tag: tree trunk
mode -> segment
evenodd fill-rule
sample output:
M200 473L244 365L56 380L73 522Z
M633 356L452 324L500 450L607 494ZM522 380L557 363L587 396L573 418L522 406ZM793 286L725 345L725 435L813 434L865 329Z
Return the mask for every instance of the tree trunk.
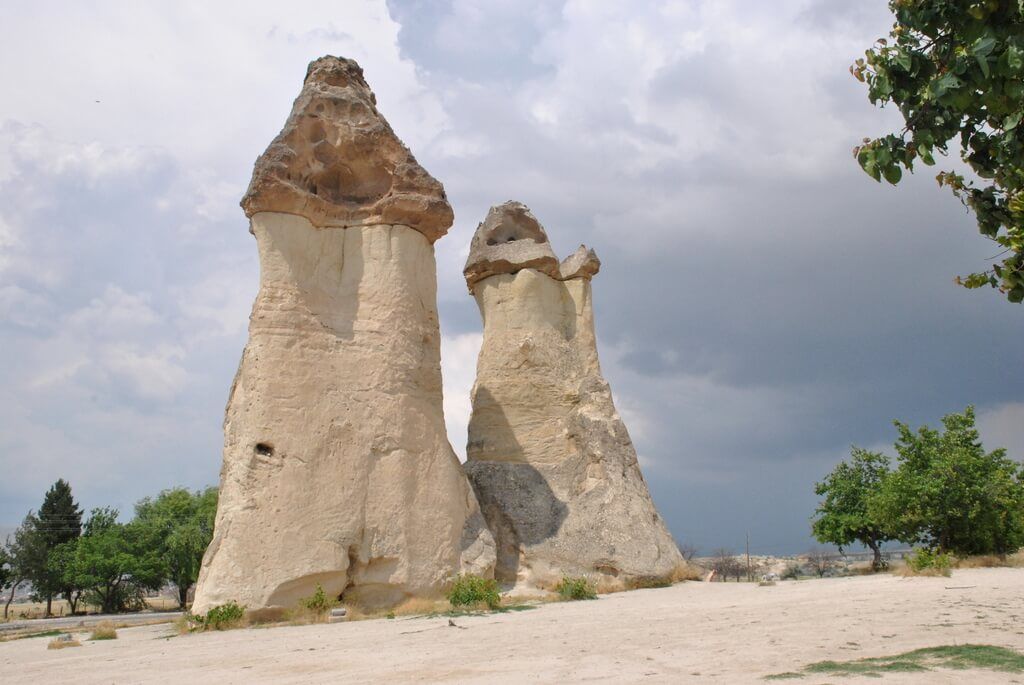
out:
M882 560L880 546L877 542L870 540L866 543L873 553L872 570L876 572L880 571L882 568Z
M46 609L45 616L49 618L52 614L52 594L47 594L46 599Z
M17 589L23 581L15 581L11 588L10 593L4 609L4 619L8 619L9 608L13 600L14 595Z
M188 591L190 586L188 585L178 585L178 594L179 608L184 611L186 607Z

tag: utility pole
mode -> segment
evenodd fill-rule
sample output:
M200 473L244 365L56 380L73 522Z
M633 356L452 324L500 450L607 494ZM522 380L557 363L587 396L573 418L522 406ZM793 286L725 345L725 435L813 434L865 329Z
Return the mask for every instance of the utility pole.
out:
M746 533L746 556L747 574L748 582L753 582L752 573L750 556L749 541L749 530Z

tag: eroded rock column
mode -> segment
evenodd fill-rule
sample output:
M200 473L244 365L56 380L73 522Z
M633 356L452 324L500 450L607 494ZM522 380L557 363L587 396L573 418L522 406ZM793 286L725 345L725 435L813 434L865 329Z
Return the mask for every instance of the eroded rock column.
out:
M484 332L473 391L466 469L498 547L496 577L522 586L551 587L565 574L590 576L604 588L627 587L644 580L670 578L683 563L679 550L652 502L625 425L614 408L610 388L601 374L594 334L591 281L601 265L594 252L583 247L559 265L542 225L522 203L511 202L492 208L474 236L464 275L483 316Z
M292 606L320 583L328 594L374 606L395 604L410 596L437 596L450 576L459 572L491 573L495 550L472 490L448 442L443 416L433 242L449 229L453 216L440 184L420 167L383 118L356 62L326 56L312 63L285 127L256 164L251 186L242 202L260 252L260 286L250 320L249 339L229 397L224 426L225 446L215 535L203 562L194 607L196 612L233 600L251 609Z

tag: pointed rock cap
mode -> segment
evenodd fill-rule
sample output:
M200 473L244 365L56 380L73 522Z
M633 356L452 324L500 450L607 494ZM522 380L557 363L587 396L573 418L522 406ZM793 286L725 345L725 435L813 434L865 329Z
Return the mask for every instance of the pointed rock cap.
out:
M340 227L382 224L403 224L424 234L432 243L445 234L453 221L453 213L441 184L420 166L377 109L375 99L356 61L327 55L311 62L301 91L281 132L256 162L252 180L241 204L248 217L263 210L301 215L320 227Z
M536 269L554 278L559 278L559 263L550 245L545 230L526 205L515 201L509 201L491 208L484 222L479 225L472 239L470 252L463 272L471 293L475 284L481 280L497 274L515 273L523 269L531 268Z
M581 245L574 253L562 261L559 268L561 281L579 278L591 278L598 273L601 263L594 250L588 249L585 245Z

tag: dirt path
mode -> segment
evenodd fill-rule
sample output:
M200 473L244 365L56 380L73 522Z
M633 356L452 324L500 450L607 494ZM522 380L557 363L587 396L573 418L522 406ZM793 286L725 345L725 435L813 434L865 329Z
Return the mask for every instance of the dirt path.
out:
M326 625L243 630L160 639L167 627L123 628L117 641L83 643L83 647L48 652L45 638L0 643L0 681L7 683L228 683L391 682L526 682L761 683L764 675L797 670L812 662L892 655L922 647L969 643L992 644L1024 651L1024 569L959 570L952 578L899 578L884 576L784 582L764 589L753 585L688 583L669 588L604 596L597 601L545 605L535 610L454 619L458 627L449 627L447 618L379 620ZM977 670L885 675L885 683L1024 683L1024 675ZM843 683L843 678L808 676L793 683Z

